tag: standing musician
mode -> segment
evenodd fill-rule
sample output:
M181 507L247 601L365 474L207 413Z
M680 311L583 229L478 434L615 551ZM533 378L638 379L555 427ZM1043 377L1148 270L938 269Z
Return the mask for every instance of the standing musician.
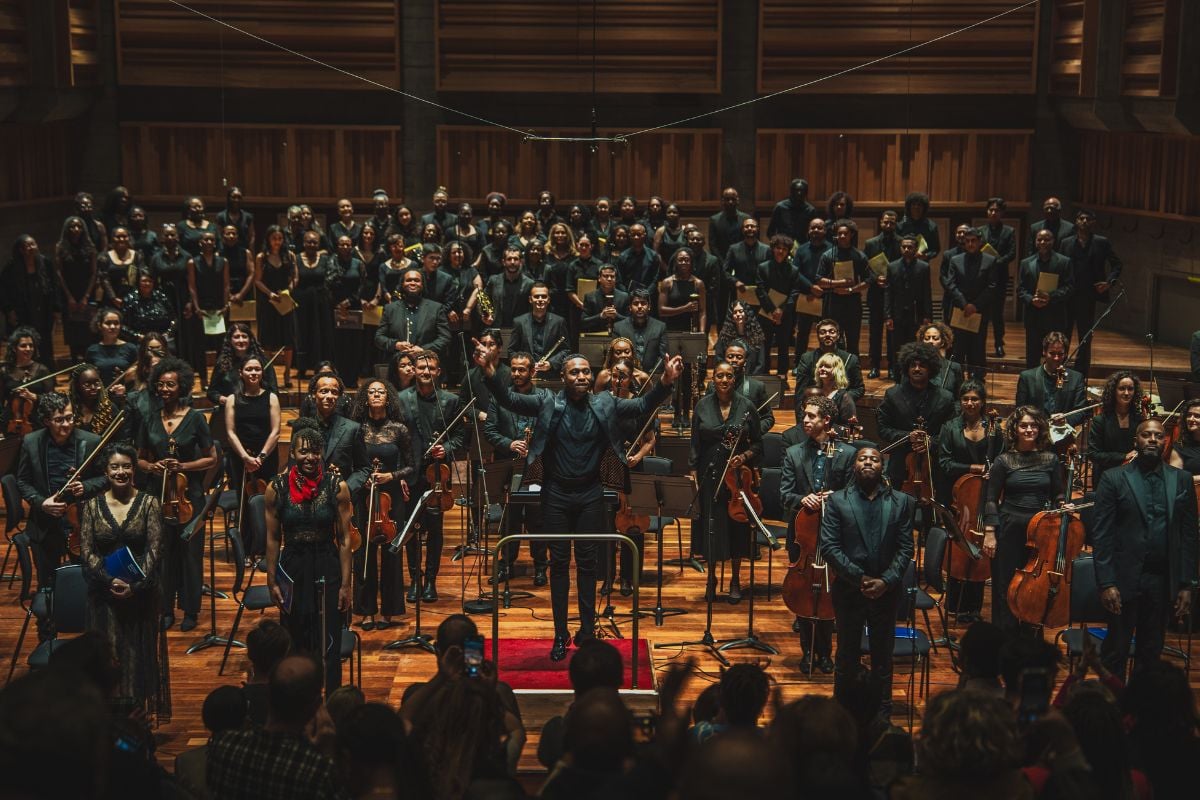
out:
M942 321L933 321L918 328L915 340L931 345L937 350L942 359L942 364L938 371L931 379L932 385L950 392L952 396L957 396L963 380L963 372L962 365L952 359L954 337L952 329Z
M527 437L532 436L537 423L536 414L513 411L495 401L488 392L490 406L483 427L483 435L493 447L495 460L511 460L515 469L521 469L530 447ZM486 353L485 358L496 368L496 380L502 385L509 385L516 395L540 395L548 392L533 386L534 356L526 352L511 352L509 358L509 382L502 379L501 367L490 357L495 350L488 343L490 336L476 340ZM506 536L520 530L522 523L529 533L542 533L542 510L539 504L511 503L504 511L505 525L501 533ZM529 541L529 548L534 567L534 586L546 586L549 551L546 541ZM512 568L520 550L520 540L507 543L503 552L499 554L497 581L502 582L510 579Z
M641 288L631 291L630 316L614 325L613 332L615 336L628 338L633 344L633 351L639 364L646 368L654 368L661 358L666 359L667 353L666 323L649 316L650 308L650 294L648 289Z
M103 433L117 413L116 407L105 386L97 367L88 363L77 364L70 374L68 392L75 415L76 427L99 435Z
M0 385L5 406L5 422L10 425L14 422L12 404L18 398L28 404L31 412L36 411L38 399L41 395L54 391L54 379L41 380L20 390L18 387L49 375L51 370L39 361L41 343L40 334L31 326L20 326L14 330L8 339L3 364L0 368ZM30 413L25 422L36 428L40 423L35 413ZM14 429L9 431L10 435L17 433Z
M1170 453L1170 465L1183 469L1194 477L1200 474L1200 399L1193 399L1186 402L1180 413L1182 419L1178 425L1179 430Z
M1076 213L1074 233L1060 241L1058 249L1071 260L1073 291L1067 303L1067 325L1064 330L1068 336L1077 335L1079 339L1076 364L1084 376L1090 372L1092 340L1082 341L1095 322L1095 305L1097 301L1108 302L1110 286L1119 279L1123 266L1116 254L1109 239L1091 232L1097 216L1091 210L1081 209Z
M617 399L607 392L592 394L593 375L585 357L571 354L564 362L562 374L566 387L558 393L519 394L495 380L495 366L487 361L484 349L476 345L474 360L482 369L496 406L538 418L526 458L525 482L541 484L543 524L550 532L606 533L609 529L603 494L604 487L628 491L624 451L616 421L623 416L643 417L669 396L672 384L682 371L682 361L677 355L666 362L661 382L638 399ZM569 640L567 628L571 539L551 543L551 594L556 637L549 657L556 661L565 658ZM578 603L581 621L576 643L594 636L595 568L596 547L592 542L575 543Z
M216 463L216 451L205 415L191 406L191 390L195 377L192 367L183 360L172 357L163 359L152 369L150 382L161 402L157 412L143 419L137 438L139 470L148 474L147 490L160 499L164 497L164 480L169 477L173 482L179 472L187 477L186 499L191 503L194 515L203 505L205 472ZM188 520L181 513L177 519L164 518L163 630L175 624L176 599L185 616L179 630L186 632L196 627L201 598L202 584L203 529L185 542L180 536Z
M461 407L457 396L438 387L441 374L440 358L436 352L426 351L415 356L416 380L414 385L399 394L401 414L410 431L413 449L413 464L420 470L413 480L412 495L419 498L427 489L437 488L437 482L431 482L427 473L428 468L452 463L454 453L462 449L466 442L467 427L458 422ZM424 568L424 587L419 587L421 575L418 571L421 543L417 536L410 537L405 547L411 584L407 596L408 602L415 602L418 591L422 591L421 600L428 603L437 602L436 580L440 565L443 542L443 516L441 507L436 504L442 499L436 493L430 499L420 523L427 534ZM429 449L436 438L453 425L453 430L438 444Z
M315 410L314 418L319 426L322 434L324 467L334 466L348 485L353 496L361 491L371 473L358 423L349 419L349 402L342 402L346 390L338 374L330 368L326 372L318 367L315 377L310 380L307 402L301 405L301 414L305 413L305 404Z
M857 236L857 226L851 219L838 219L832 225L835 245L821 255L818 265L818 285L823 291L825 299L824 311L827 316L837 321L844 336L846 348L849 352L858 354L862 319L863 295L874 278L865 255L853 245Z
M892 707L892 668L896 619L904 591L903 582L914 553L913 531L915 503L912 497L888 487L883 480L882 457L878 449L867 444L856 451L851 484L825 499L820 536L820 552L837 576L831 589L838 640L835 671L835 696L841 696L849 679L859 670L862 631L867 626L870 647L871 677L881 690L881 715L888 720Z
M807 437L803 442L789 446L784 454L780 487L782 506L790 512L795 512L802 508L819 512L830 495L846 486L852 476L855 451L849 444L834 441L830 456L828 445L831 435L828 428L838 411L829 398L809 396L803 400L801 425ZM801 671L810 675L815 662L824 674L833 672L832 649L833 622L829 620L806 621L797 616L792 630L800 634L802 652ZM789 561L794 563L799 555L799 549L794 539L795 515L789 517L787 541Z
M404 270L401 279L400 296L385 306L381 323L377 328L374 341L377 349L390 357L397 353L406 353L418 349L430 350L441 354L450 343L450 330L445 308L439 302L424 297L424 272L418 268L412 267Z
M1135 436L1138 426L1144 419L1141 406L1142 397L1140 381L1132 371L1122 370L1110 376L1105 384L1101 400L1102 404L1100 412L1091 419L1087 440L1087 454L1092 470L1092 486L1097 488L1104 473L1131 460L1137 455Z
M933 347L924 343L910 342L902 347L898 355L898 367L903 377L900 383L887 389L877 412L879 435L890 443L908 440L892 449L886 472L892 484L898 490L910 476L905 458L912 452L927 459L931 440L938 436L943 426L954 414L954 399L949 393L932 385L931 378L940 368L941 358ZM918 419L924 419L923 430L918 429Z
M858 356L839 347L841 332L839 323L832 319L822 319L817 324L817 334L818 346L800 355L793 370L797 380L796 390L798 397L806 389L817 384L816 363L825 354L836 354L843 362L848 384L848 391L855 403L865 395L865 385Z
M947 295L954 307L960 309L967 320L980 316L978 332L960 328L956 333L955 358L963 363L965 372L981 380L986 374L986 344L985 337L996 290L995 257L981 251L982 243L978 229L971 228L964 232L963 245L964 252L951 258L946 283Z
M563 317L549 311L551 299L549 287L541 281L536 281L529 293L530 311L515 318L509 344L509 350L530 352L535 357L535 372L553 374L560 371L566 351L558 342L568 336L567 322Z
M955 483L964 475L987 476L990 465L1005 445L999 431L991 429L984 413L987 397L983 383L969 378L959 389L958 400L959 414L942 426L937 443L937 462L940 469L940 480L936 495L944 506L949 506L953 498ZM959 624L982 620L981 614L985 581L965 581L955 577L948 577L945 606L948 613L956 613Z
M1016 630L1018 622L1007 601L1007 591L1015 573L1025 560L1028 525L1037 512L1062 505L1067 495L1062 466L1050 446L1048 420L1040 409L1031 405L1019 405L1009 417L1005 426L1006 451L996 458L988 474L987 500L985 504L983 553L992 560L992 623L1006 630Z
M215 361L208 385L207 396L214 406L224 406L226 399L235 392L235 387L241 378L241 371L244 364L250 357L257 357L259 362L262 386L271 392L278 393L279 389L274 369L265 367L269 359L256 338L249 324L244 322L232 322Z
M68 479L95 448L100 439L98 435L75 428L73 410L67 395L50 391L38 397L37 416L44 427L22 438L17 473L17 482L21 497L31 506L26 531L30 540L39 590L51 588L54 583L54 571L67 551L68 533L64 518L69 506L89 499L106 489L107 481L94 466L86 474L69 483ZM47 634L39 617L39 631Z
M383 380L371 379L358 391L355 404L354 419L360 426L360 432L377 495L385 493L390 501L392 522L403 521L405 504L410 500L409 484L413 476L411 435L402 418L398 393ZM370 498L369 488L364 488L357 497L359 528L364 538L362 548L354 556L355 576L362 576L355 601L355 613L367 618L360 624L364 630L385 629L391 626L393 616L405 613L403 571L400 557L386 546L386 542L373 540L384 535L372 527L371 536L367 536L367 516L375 511L366 505ZM376 622L375 615L378 610L382 621Z
M777 351L776 372L780 375L786 375L789 363L788 353L795 324L795 304L801 292L807 294L811 287L811 282L799 274L790 259L795 240L782 233L770 237L770 257L757 264L756 294L759 301L764 332L764 341L761 354L762 369L764 373L771 373L770 351L773 345ZM771 296L772 291L784 297L777 305Z
M308 652L323 655L326 694L334 691L341 683L340 644L343 614L351 605L351 554L348 534L352 512L351 489L326 467L324 453L326 446L319 422L310 418L297 419L292 440L294 464L271 480L265 493L266 547L266 580L272 599L281 610L281 622L288 630L295 646ZM287 607L276 569L281 566L293 583L290 611ZM321 579L324 583L322 605Z
M889 340L888 359L893 379L898 380L902 377L895 363L898 349L905 343L916 339L918 329L932 320L932 294L930 284L930 268L928 263L917 258L917 242L913 236L903 236L900 241L900 258L889 262L883 308Z
M759 426L760 436L769 432L775 423L772 407L775 400L768 397L765 386L761 381L746 374L746 364L749 353L746 344L740 340L735 340L726 346L723 356L724 361L732 366L735 372L734 390L748 399L756 412L755 418ZM709 386L710 395L715 389L715 383Z
M871 282L866 295L867 306L870 312L869 327L869 357L872 365L867 377L879 379L882 362L885 322L893 317L886 311L886 297L889 287L889 277L886 265L899 260L901 256L901 244L896 234L898 216L895 210L888 209L881 212L879 220L879 235L868 239L862 249L869 262L882 256L886 268ZM890 370L895 373L895 355L898 348L897 339L893 332L894 326L888 326L886 351ZM900 342L910 341L913 337L907 334ZM912 254L915 259L916 252L914 236Z
M259 356L251 355L242 363L236 385L227 397L223 408L214 413L223 414L227 441L228 485L234 492L250 494L246 481L268 480L278 472L278 452L276 448L281 429L281 410L278 394L264 385L264 360ZM248 552L259 553L260 541L247 545ZM239 508L243 510L249 497L239 497Z
M1074 425L1082 421L1083 415L1066 413L1086 406L1085 378L1080 373L1065 366L1068 338L1061 332L1053 331L1046 335L1042 342L1042 365L1020 372L1015 401L1016 405L1032 405L1041 410L1053 425L1067 422Z
M1039 348L1048 332L1066 329L1069 298L1073 291L1073 279L1070 259L1055 250L1055 240L1053 232L1043 229L1035 236L1036 252L1020 262L1017 289L1018 300L1023 307L1026 336L1026 368L1034 368L1039 359ZM1049 291L1039 290L1038 286L1044 274L1054 276L1055 289Z
M699 489L700 509L699 523L693 526L693 552L703 553L711 572L716 562L732 559L732 575L730 579L728 599L731 604L741 601L740 566L742 560L751 556L750 530L747 523L733 520L727 508L734 497L726 483L719 483L727 471L749 466L762 455L762 431L753 401L737 390L738 370L730 361L721 361L714 368L712 390L697 403L693 419L689 465L692 477ZM710 578L707 591L713 591Z
M1136 630L1135 670L1158 659L1164 647L1165 623L1170 612L1181 619L1190 610L1192 590L1197 587L1197 500L1188 473L1163 463L1164 429L1158 420L1146 420L1137 425L1134 462L1105 472L1097 489L1093 531L1096 577L1101 590L1101 600L1108 614L1108 632L1101 646L1101 657L1106 669L1124 678L1131 642Z
M653 454L659 430L657 415L651 415L649 420L633 417L622 417L616 421L621 433L629 469L641 471L641 465L645 457ZM639 387L634 380L632 363L621 361L614 365L612 372L612 386L610 390L614 397L621 399L635 397ZM620 594L627 597L633 594L632 578L634 574L633 553L629 545L622 542L620 548ZM645 530L636 525L623 529L619 523L616 530L632 539L637 548L637 574L641 574L644 558ZM612 555L616 542L606 547L608 569L605 573L601 593L607 596L611 592L614 566ZM682 376L678 383L687 384Z

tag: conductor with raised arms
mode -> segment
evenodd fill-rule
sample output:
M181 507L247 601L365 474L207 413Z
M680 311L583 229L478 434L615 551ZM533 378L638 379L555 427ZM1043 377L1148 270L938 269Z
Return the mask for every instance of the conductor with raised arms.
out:
M617 399L608 391L592 394L593 374L586 358L574 353L563 361L562 376L566 388L556 393L519 394L496 379L496 367L486 358L486 350L475 340L474 358L497 405L518 414L537 418L526 458L525 483L540 485L544 529L550 533L604 533L612 530L604 505L604 488L628 491L628 472L619 417L643 417L659 406L670 394L672 385L683 369L682 358L676 355L665 362L662 380L638 399ZM565 658L570 639L567 627L571 539L564 539L550 543L550 584L555 633L550 659L556 661ZM578 603L581 625L575 637L576 644L593 637L597 546L592 542L575 542Z

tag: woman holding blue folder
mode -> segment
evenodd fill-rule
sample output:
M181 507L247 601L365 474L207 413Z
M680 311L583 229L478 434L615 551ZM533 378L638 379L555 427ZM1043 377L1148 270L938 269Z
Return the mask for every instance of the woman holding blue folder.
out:
M153 495L137 490L134 482L137 452L131 445L122 442L109 445L100 456L110 489L88 501L82 510L80 537L82 566L90 590L86 616L88 629L100 632L108 640L119 665L120 679L116 696L117 702L132 709L142 708L162 721L170 718L169 675L165 634L159 629L160 596L155 578L162 551L162 524L159 502Z

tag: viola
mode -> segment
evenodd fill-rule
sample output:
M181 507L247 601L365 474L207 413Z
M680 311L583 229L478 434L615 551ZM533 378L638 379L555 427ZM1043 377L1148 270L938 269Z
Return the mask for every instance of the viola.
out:
M385 491L380 491L377 483L372 479L369 483L367 538L372 543L385 541L394 538L396 534L396 525L391 515L392 501L391 495ZM379 459L374 459L372 466L373 473L381 471L381 463Z
M953 507L958 528L968 540L981 548L983 539L983 510L987 484L987 469L983 475L965 474L958 478L953 487ZM947 574L960 581L983 582L990 578L990 563L984 559L971 558L962 548L954 547L948 549ZM993 447L999 426L998 413L995 409L989 409L985 422L987 445L986 459L988 467L993 456Z
M901 487L901 491L914 497L923 505L929 505L933 500L932 467L930 448L930 437L926 432L924 416L919 416L916 421L914 430L924 434L925 447L924 452L910 451L905 457L906 477Z
M443 460L438 460L426 467L425 474L426 481L432 488L432 495L424 502L427 509L444 512L450 510L454 504L451 469Z
M763 508L762 500L757 493L759 478L757 470L744 466L731 468L726 472L724 483L731 495L727 505L727 511L730 519L742 523L748 522L750 518L746 508L747 501L756 514L761 516Z
M189 484L187 475L183 471L171 470L165 470L163 477L162 493L160 499L162 516L165 521L183 525L190 521L194 512L193 506L187 494ZM177 441L173 437L169 437L167 447L167 459L178 459Z
M359 529L351 515L346 533L346 537L351 551L358 550L362 545L363 538ZM339 468L331 462L328 466L328 470L334 477L334 481L335 487L339 485L343 479Z
M1018 619L1025 623L1045 627L1062 627L1068 624L1070 586L1072 579L1072 564L1084 545L1085 530L1079 515L1064 508L1036 513L1028 525L1026 546L1032 550L1025 566L1017 570L1008 588L1007 597L1011 610ZM1075 454L1073 450L1068 463L1066 486L1073 486L1075 467Z
M799 551L799 557L789 566L783 582L782 593L786 607L797 617L814 620L829 620L835 618L830 590L832 578L829 568L819 551L818 544L822 511L802 507L795 516L793 540ZM831 436L825 444L826 476L832 465L832 460L836 453L836 440ZM820 484L814 488L817 494L824 490L824 477Z

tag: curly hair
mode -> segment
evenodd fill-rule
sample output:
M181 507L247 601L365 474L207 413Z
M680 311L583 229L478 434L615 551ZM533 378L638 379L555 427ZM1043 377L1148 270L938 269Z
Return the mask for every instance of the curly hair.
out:
M88 427L94 432L104 431L115 415L115 408L106 386L101 382L99 393L96 399L92 421ZM71 373L68 388L68 394L73 408L78 412L84 405L79 383L83 374L89 371L94 371L99 379L100 371L95 365L88 363L82 363L75 366Z
M941 366L943 360L937 349L930 345L923 342L909 342L901 347L897 357L897 361L902 376L907 377L910 367L917 362L923 363L931 373L936 373Z
M748 307L736 300L731 305L720 330L714 352L722 355L726 346L737 339L742 339L755 353L761 348L765 335L755 313ZM739 333L732 317L732 312L735 306L740 304L744 307L746 314L743 333Z
M17 347L21 339L26 338L31 339L34 347L33 359L36 361L40 355L41 337L37 330L30 326L23 325L14 329L8 338L4 361L5 368L15 368Z
M929 700L917 747L922 770L932 776L951 780L992 780L1005 772L1019 768L1023 753L1023 746L1012 710L1002 698L979 692L955 690L936 695Z
M464 796L477 764L495 756L504 732L504 709L495 690L482 680L458 679L445 682L421 708L413 722L413 738L422 743L422 753L436 797L457 800Z
M948 353L952 351L954 340L954 334L952 329L943 322L935 321L922 326L917 330L917 341L924 341L925 334L929 328L935 328L941 336L943 344L943 350Z
M147 383L152 369L151 359L156 353L159 358L166 358L170 353L170 344L163 334L151 332L143 336L139 345L137 358L135 362L137 379L143 384Z
M195 372L191 365L181 359L174 357L168 357L163 359L151 370L150 383L152 387L156 385L163 375L173 372L178 375L180 393L179 402L183 405L191 405L191 394L195 378Z
M1007 449L1015 452L1017 448L1017 428L1020 421L1027 416L1032 418L1039 427L1039 435L1037 443L1037 448L1042 451L1050 446L1049 431L1049 423L1045 414L1040 408L1030 405L1017 406L1005 422L1005 441Z
M325 444L325 438L324 433L318 421L311 417L300 417L292 422L293 433L292 431L291 443L293 452L297 451L302 443L306 443L311 447L323 452Z
M836 420L839 416L836 404L830 398L817 394L804 397L800 405L801 414L803 409L812 406L816 406L820 417L830 420Z
M249 335L249 343L246 357L255 356L259 357L265 366L266 360L266 355L249 324L245 322L232 322L224 338L215 362L217 369L223 372L233 372L237 368L234 363L235 355L232 343L232 335L236 332L241 332Z
M355 394L351 417L355 422L363 423L369 415L368 400L368 391L371 386L376 383L383 385L386 391L385 414L388 420L397 421L401 419L401 412L399 402L399 395L395 388L386 381L375 378L364 382Z
M854 210L854 202L852 197L847 193L843 191L835 191L828 199L826 206L827 219L838 220L838 218L835 214L835 208L839 201L845 201L846 208L842 217L847 219L853 216Z
M1131 370L1119 370L1111 375L1106 381L1102 393L1102 412L1110 415L1115 413L1117 398L1117 388L1122 381L1126 379L1133 380L1134 393L1130 408L1131 414L1138 414L1138 401L1142 394L1140 380Z

